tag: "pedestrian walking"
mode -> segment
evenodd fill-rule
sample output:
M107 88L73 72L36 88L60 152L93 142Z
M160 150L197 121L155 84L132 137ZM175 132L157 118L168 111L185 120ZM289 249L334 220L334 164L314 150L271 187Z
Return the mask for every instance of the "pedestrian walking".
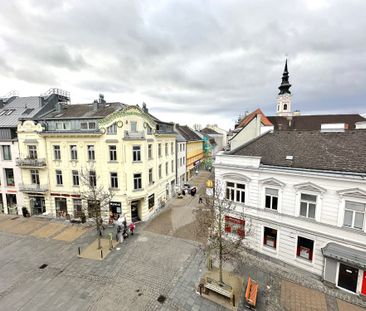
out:
M203 203L203 201L202 197L199 197L199 204Z
M129 228L132 236L134 233L135 225L132 221L129 226Z

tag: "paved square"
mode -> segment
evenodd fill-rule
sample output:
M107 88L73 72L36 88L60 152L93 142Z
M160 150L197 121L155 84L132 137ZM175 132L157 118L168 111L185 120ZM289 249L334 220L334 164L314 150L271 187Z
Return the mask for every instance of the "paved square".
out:
M87 228L76 225L71 225L73 226L69 226L64 230L53 238L56 240L67 241L69 241L69 242L73 241L91 229L89 228Z
M30 235L41 238L48 238L54 235L64 229L65 229L65 225L57 223L47 223L46 225L35 231Z

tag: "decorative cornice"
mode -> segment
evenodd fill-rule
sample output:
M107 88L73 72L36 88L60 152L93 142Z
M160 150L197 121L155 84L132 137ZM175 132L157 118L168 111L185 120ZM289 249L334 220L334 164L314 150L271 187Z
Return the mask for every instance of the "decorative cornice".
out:
M348 189L342 190L336 192L341 196L355 197L357 198L366 199L366 191L363 190L359 188L352 188Z
M260 183L268 185L271 185L283 188L285 185L286 184L282 182L275 178L271 177L272 178L268 178L266 179L260 180Z
M117 111L111 114L99 121L99 125L102 126L106 126L106 125L111 123L117 119L121 117L132 116L132 115L141 117L143 118L150 123L149 125L153 128L155 128L156 122L138 106L128 106L119 111Z
M226 173L221 176L224 179L230 179L239 181L250 182L251 180L250 178L242 174L238 173Z
M307 191L318 192L323 193L327 191L327 190L311 182L306 182L308 183L301 183L293 186L297 190L303 190Z

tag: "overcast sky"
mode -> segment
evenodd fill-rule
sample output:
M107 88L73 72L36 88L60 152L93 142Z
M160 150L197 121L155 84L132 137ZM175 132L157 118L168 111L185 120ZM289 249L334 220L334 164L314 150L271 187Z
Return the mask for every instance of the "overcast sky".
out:
M239 115L260 107L268 115L275 114L275 104L286 55L288 56L291 88L293 95L293 109L298 109L305 113L366 113L366 17L366 1L342 0L236 1L226 0L214 1L182 0L178 1L158 0L144 1L100 0L74 1L52 0L0 0L0 96L12 90L19 90L21 96L38 95L51 87L58 87L71 92L72 103L92 102L102 92L107 101L120 101L130 105L145 102L152 113L162 120L191 125L195 123L216 123L227 130Z

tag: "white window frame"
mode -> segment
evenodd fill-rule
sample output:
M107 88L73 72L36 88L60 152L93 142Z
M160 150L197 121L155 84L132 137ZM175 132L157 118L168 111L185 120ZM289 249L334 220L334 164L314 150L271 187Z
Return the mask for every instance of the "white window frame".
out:
M230 201L234 203L245 204L248 200L247 196L248 194L248 186L247 182L243 181L233 180L225 180L224 183L225 188L224 197ZM238 201L236 200L237 196L237 191L244 192L244 202ZM227 191L228 187L229 188L229 189L234 191L234 200L232 200L229 198L227 198ZM229 187L226 185L229 183L234 183L234 187L230 186ZM243 185L244 185L244 189L240 188L237 187L238 184Z
M296 211L295 216L300 218L304 220L310 220L319 222L321 217L322 204L323 200L323 195L326 190L310 182L309 182L293 186L296 190L296 200L295 198L296 204ZM302 216L300 214L301 194L313 195L316 196L315 218L310 218Z
M259 200L260 204L258 207L270 212L280 213L282 212L283 194L283 190L285 186L285 183L284 183L279 180L272 177L262 180L260 180L261 188L261 200ZM278 203L277 210L270 209L265 207L266 201L266 188L269 188L274 189L278 191Z
M348 229L354 230L358 232L366 232L366 211L365 214L363 225L363 229L361 230L356 228L344 226L344 219L346 207L346 201L354 202L357 203L366 204L366 197L365 199L361 198L358 198L346 195L347 196L342 197L340 204L338 219L338 226L343 228ZM353 221L354 223L354 218Z
M279 244L279 240L280 232L278 227L275 227L266 225L262 225L261 244L261 249L267 251L268 251L274 254L278 254ZM275 248L270 246L266 244L264 244L264 239L265 227L272 229L277 231L276 240L276 246Z
M318 205L318 194L311 193L311 194L306 192L300 191L299 196L300 200L299 205L299 217L307 218L308 219L312 219L316 220L316 217ZM301 214L301 203L306 203L307 205L307 210L306 216L302 215ZM315 208L314 217L311 217L309 216L310 204L315 204ZM308 195L315 196L315 202L301 198L302 196L303 195Z

